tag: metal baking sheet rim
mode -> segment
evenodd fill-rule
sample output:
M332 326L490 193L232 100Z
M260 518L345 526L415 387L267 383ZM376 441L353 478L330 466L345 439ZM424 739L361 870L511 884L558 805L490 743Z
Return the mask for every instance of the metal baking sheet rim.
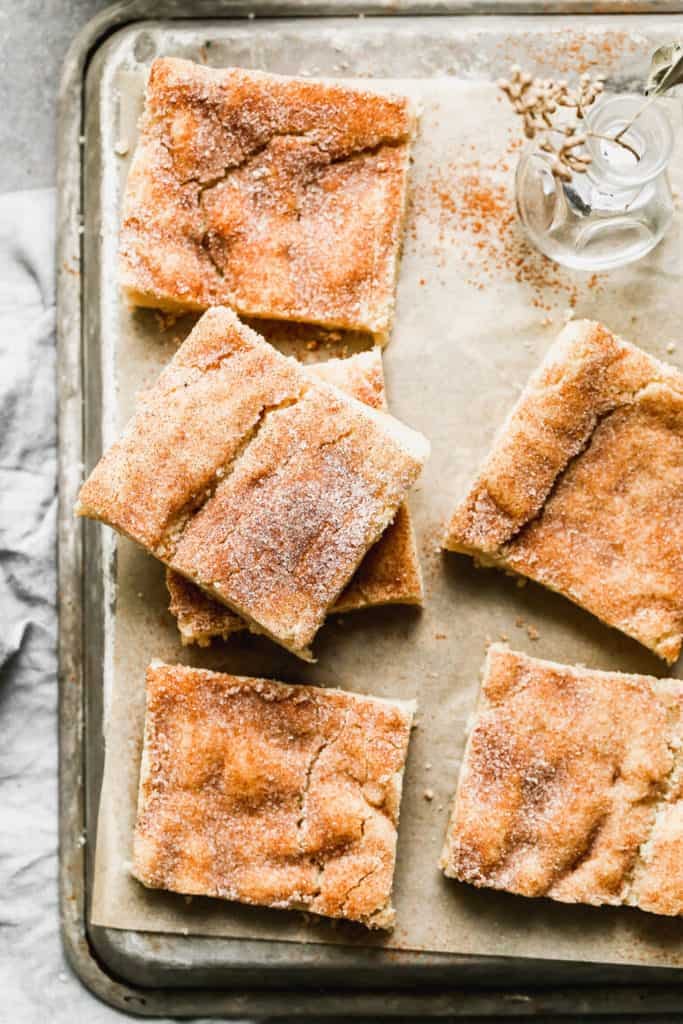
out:
M485 991L461 986L364 990L334 989L261 989L143 988L119 979L107 970L105 946L98 955L91 944L86 922L85 792L85 682L83 526L71 513L81 475L84 421L83 407L82 226L83 152L81 142L84 111L85 72L93 55L111 34L129 24L152 18L243 18L254 12L263 17L382 15L544 14L683 13L683 2L608 0L598 3L576 0L550 5L542 0L435 0L413 3L402 0L378 0L370 5L354 0L327 3L314 0L195 0L190 11L185 0L121 0L90 21L73 41L64 64L58 103L58 211L57 234L59 466L58 566L59 570L59 730L60 908L63 940L68 961L82 982L101 1000L129 1013L147 1016L193 1016L266 1017L287 1014L336 1016L342 1005L345 1015L391 1016L408 1015L485 1017L489 1015L519 1017L586 1013L612 1016L637 1011L667 1014L681 1009L681 990L676 986L627 986L617 989L557 987L543 990ZM462 963L475 958L451 958ZM502 960L491 958L491 967Z

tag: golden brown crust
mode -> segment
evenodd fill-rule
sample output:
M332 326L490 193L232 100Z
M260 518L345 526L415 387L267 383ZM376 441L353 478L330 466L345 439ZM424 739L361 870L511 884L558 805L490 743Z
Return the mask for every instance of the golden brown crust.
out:
M408 508L404 505L399 508L394 521L365 557L352 579L329 611L346 612L383 604L421 604L423 595L421 574L414 531ZM171 599L170 611L176 618L183 643L207 646L215 636L226 639L234 633L246 628L246 624L236 614L217 602L195 585L168 569L167 583ZM333 359L306 367L306 371L332 384L373 408L386 409L386 402L382 358L378 348L343 359Z
M176 620L182 643L186 645L195 644L202 647L209 646L214 638L228 640L233 634L248 629L247 624L240 616L210 596L190 580L167 568L166 573L166 582L170 599L169 610Z
M365 556L356 572L331 609L332 613L342 613L390 604L421 606L423 601L423 585L412 520L407 505L401 505L398 510L395 519Z
M297 403L271 411L235 467L185 529L169 564L244 617L252 629L263 631L302 657L331 607L369 550L393 519L401 499L418 476L425 451L420 446L410 450L414 440L391 420L347 398L337 389L321 383L311 387Z
M534 897L545 896L564 902L629 905L660 914L683 914L683 819L682 812L683 726L683 682L604 672L544 662L494 644L489 650L477 718L469 738L441 864L447 875L465 882Z
M633 637L671 663L678 657L683 637L683 421L683 376L597 325L586 321L569 324L523 393L472 488L451 521L444 546L532 578L581 605L606 622Z
M386 411L388 407L382 356L380 349L374 348L343 358L332 358L305 366L305 370L315 378L337 387L357 400L379 411Z
M303 909L322 915L358 921L375 928L390 928L395 914L390 903L402 778L412 719L413 707L334 690L283 684L155 663L147 671L147 711L133 854L133 875L147 886L192 895L204 895L273 907Z
M427 441L386 414L374 412L326 384L315 382L294 360L283 357L226 309L214 308L203 316L153 388L143 396L138 410L120 440L107 451L81 490L77 512L102 520L127 535L247 619L252 630L266 633L302 657L308 657L307 644L365 555L385 529L420 470L428 451Z
M369 331L383 339L390 328L414 118L408 100L347 87L238 69L217 70L172 58L160 58L152 65L140 138L128 181L121 237L121 284L133 304L179 309L228 304L243 314Z

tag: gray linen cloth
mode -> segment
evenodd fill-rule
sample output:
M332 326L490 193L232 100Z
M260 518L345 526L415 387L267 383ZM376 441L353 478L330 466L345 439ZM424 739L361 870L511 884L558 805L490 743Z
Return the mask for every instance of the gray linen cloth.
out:
M39 190L0 195L0 1024L101 1024L126 1017L98 1001L77 980L64 962L59 933L57 879L57 783L56 548L56 407L55 380L54 190Z
M55 563L56 483L54 248L54 193L50 190L7 194L0 198L0 820L0 1020L12 1021L57 1020L75 1004L59 946L56 877L57 833L56 650Z

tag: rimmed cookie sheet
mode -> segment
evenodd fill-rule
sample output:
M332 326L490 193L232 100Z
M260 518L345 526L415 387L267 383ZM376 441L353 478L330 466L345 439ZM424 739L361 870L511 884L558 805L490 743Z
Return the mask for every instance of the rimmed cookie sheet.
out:
M416 520L426 591L425 610L387 608L340 617L325 626L315 643L316 665L307 666L261 640L240 636L206 650L181 647L167 604L162 568L127 541L101 537L108 604L105 661L107 763L101 798L91 922L111 928L455 953L667 966L683 965L683 923L634 911L560 906L467 888L442 877L438 860L487 642L503 638L540 657L610 669L667 675L664 663L561 598L437 550L444 524L517 395L568 316L597 318L657 356L683 368L683 343L678 312L681 282L681 211L662 245L637 265L602 276L565 273L528 250L515 220L510 196L520 128L490 81L524 50L527 64L552 51L560 74L574 69L577 51L599 61L618 86L632 67L644 71L649 51L673 27L655 29L651 21L630 31L583 27L574 37L560 24L524 39L480 27L464 76L424 78L431 70L448 71L445 60L428 63L425 46L409 66L415 77L377 84L413 95L423 109L414 156L411 205L399 283L396 326L384 356L391 411L431 438L432 458L409 503ZM402 806L395 897L398 925L387 937L299 916L145 891L128 874L144 701L144 668L153 657L246 674L319 684L418 701L418 726L412 738ZM350 76L356 68L391 76L410 44L402 29L374 28L354 35L348 26L332 25L319 36L315 59L301 43L285 57L288 27L278 50L274 27L256 22L205 51L211 63L237 62L290 72ZM189 328L189 320L163 325L153 313L129 313L109 286L109 297L98 298L101 315L104 441L109 440L130 414L135 391L152 381ZM106 166L100 193L88 199L102 203L101 281L113 282L120 191L132 147L148 54L121 48L102 81L102 147L126 151ZM197 29L163 27L154 38L159 52L199 56ZM671 170L674 183L683 188L680 134ZM339 355L337 341L304 356ZM92 438L88 458L97 457L98 438Z

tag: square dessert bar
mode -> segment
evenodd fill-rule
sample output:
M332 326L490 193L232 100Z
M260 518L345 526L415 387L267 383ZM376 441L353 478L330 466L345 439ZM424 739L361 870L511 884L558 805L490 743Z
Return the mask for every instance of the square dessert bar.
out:
M614 335L599 324L585 321L568 324L520 397L467 496L455 512L444 543L447 549L473 555L480 563L514 571L559 592L672 663L679 655L683 634L683 375Z
M494 644L489 650L477 716L468 741L441 865L447 876L475 885L570 903L626 905L673 917L683 914L683 682L572 667L538 660Z
M421 604L423 595L421 575L413 526L407 505L401 505L393 522L367 554L350 582L331 608L331 612L343 612L385 604ZM246 623L236 614L210 597L193 583L171 570L167 570L167 584L171 598L170 611L176 618L183 643L207 646L213 637L227 638L234 633L246 628ZM381 353L376 348L344 359L333 359L306 367L306 372L335 385L372 408L386 409L385 387Z
M295 403L271 411L229 475L219 483L213 495L187 525L168 564L218 597L244 618L253 630L262 632L306 658L308 645L365 555L394 518L399 505L419 473L426 451L425 443L395 421L352 401L336 388L316 383Z
M131 873L146 886L191 895L204 895L264 906L305 910L321 915L358 921L371 928L390 928L395 917L391 902L402 779L414 709L413 702L396 702L339 691L240 677L155 662L147 670L147 707Z
M159 58L152 64L138 144L127 184L120 244L121 284L131 304L175 310L201 309L226 303L243 315L292 320L370 332L382 342L390 330L405 204L410 145L416 120L407 99L319 81L284 77L236 68L219 70L172 58Z
M402 501L419 474L430 448L426 440L388 415L361 404L325 382L313 380L295 360L283 356L239 321L232 311L218 307L204 314L155 385L141 396L137 412L119 440L103 456L80 491L77 512L103 521L137 542L244 618L253 631L265 633L303 658L311 657L307 648L324 619L369 550L393 520Z

